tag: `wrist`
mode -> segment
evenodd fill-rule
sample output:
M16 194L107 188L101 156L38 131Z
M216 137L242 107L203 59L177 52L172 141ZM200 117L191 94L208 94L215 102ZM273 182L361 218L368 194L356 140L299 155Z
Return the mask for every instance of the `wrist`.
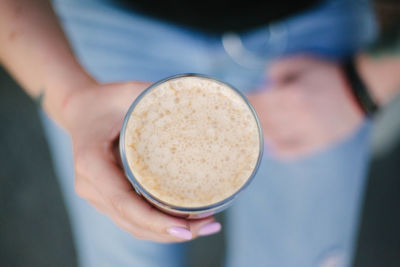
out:
M355 101L364 114L368 117L373 116L378 110L378 106L377 102L373 96L371 96L370 91L367 86L360 74L358 70L355 62L353 58L347 60L343 65L343 70L349 86L349 90L350 90L353 96Z
M364 54L359 54L355 59L355 64L358 72L360 76L366 85L368 89L369 93L372 97L374 101L380 105L385 105L393 98L396 93L400 88L400 58L392 57L391 59L390 57L375 59L368 55Z
M59 69L50 66L51 70L47 71L48 75L44 78L44 86L41 91L42 107L48 115L64 128L67 128L67 120L65 112L65 109L70 99L76 92L81 91L88 90L97 84L96 80L92 77L77 63L75 66L63 66L63 68Z

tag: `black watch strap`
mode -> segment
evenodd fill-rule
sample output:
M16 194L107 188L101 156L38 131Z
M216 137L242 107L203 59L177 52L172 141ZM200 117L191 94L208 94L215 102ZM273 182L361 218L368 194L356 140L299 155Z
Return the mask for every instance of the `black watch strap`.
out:
M375 114L378 110L378 106L372 98L368 91L367 87L358 74L353 59L350 59L344 62L343 68L345 75L350 85L352 93L353 93L358 103L366 115L366 116L370 117Z

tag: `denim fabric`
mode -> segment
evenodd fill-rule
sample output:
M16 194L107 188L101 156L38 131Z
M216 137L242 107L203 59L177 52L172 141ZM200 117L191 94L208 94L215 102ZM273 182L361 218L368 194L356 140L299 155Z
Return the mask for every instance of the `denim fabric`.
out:
M333 0L323 2L320 6L282 21L271 24L240 35L211 36L169 23L137 14L113 5L111 0L54 0L54 6L69 40L79 60L92 75L102 82L136 80L155 81L177 73L195 72L210 75L228 82L244 92L255 90L265 80L264 71L272 59L289 54L307 52L337 60L342 59L372 39L376 33L375 23L367 1ZM348 266L351 260L368 156L368 122L352 136L314 155L295 162L275 161L267 149L258 174L248 189L227 212L227 253L226 266L233 266ZM99 213L85 201L75 195L73 187L73 166L71 144L68 135L42 114L44 124L55 166L70 216L81 266L185 266L185 244L163 245L136 239L118 228L105 216Z

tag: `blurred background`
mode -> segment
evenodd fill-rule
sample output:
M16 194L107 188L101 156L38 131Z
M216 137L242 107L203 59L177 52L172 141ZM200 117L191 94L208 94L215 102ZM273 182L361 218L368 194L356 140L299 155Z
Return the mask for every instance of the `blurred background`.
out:
M0 266L77 266L75 252L68 219L61 195L53 169L47 145L35 105L3 69L0 69L0 238ZM387 107L387 109L376 118L371 144L373 151L365 197L360 223L357 248L353 266L400 266L400 131L400 96ZM190 266L222 266L224 251L224 232L214 236L203 238L190 243ZM377 7L378 17L384 28L400 13L399 5L394 1L381 1ZM223 221L223 214L216 219Z

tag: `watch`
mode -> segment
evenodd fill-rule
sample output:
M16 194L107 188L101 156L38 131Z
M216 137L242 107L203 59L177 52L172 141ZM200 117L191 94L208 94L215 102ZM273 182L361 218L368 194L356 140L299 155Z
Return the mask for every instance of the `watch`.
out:
M364 112L367 117L371 117L377 112L379 108L378 106L369 93L367 87L359 75L357 70L355 66L354 58L352 58L344 62L343 67L344 73L350 85L351 90L361 108Z

